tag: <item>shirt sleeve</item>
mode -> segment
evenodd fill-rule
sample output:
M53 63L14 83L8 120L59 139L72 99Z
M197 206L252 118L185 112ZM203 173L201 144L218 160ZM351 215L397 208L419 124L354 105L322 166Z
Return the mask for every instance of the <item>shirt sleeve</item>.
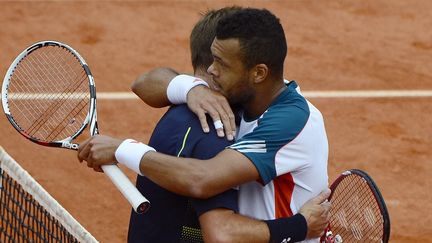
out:
M238 190L234 189L229 190L221 193L213 197L204 200L198 199L192 199L191 201L192 205L196 212L198 216L198 217L202 214L213 209L219 208L223 208L231 210L237 213L239 212L238 205Z
M309 111L307 106L276 106L268 111L258 120L258 124L253 131L245 135L234 144L229 147L239 152L248 157L255 166L260 174L261 180L264 185L271 181L278 175L286 173L299 167L301 164L293 164L284 168L284 171L276 171L275 161L277 153L282 153L285 158L296 155L295 151L286 152L287 148L290 144L300 133L305 126L309 117Z

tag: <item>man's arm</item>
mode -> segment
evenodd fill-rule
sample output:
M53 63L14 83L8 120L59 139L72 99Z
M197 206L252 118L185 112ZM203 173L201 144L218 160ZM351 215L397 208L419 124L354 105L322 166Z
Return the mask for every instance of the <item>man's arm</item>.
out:
M143 173L159 185L171 191L184 195L200 198L206 198L248 181L256 180L259 176L257 171L252 163L240 153L229 149L225 149L214 158L209 160L201 160L169 156L154 152L150 152L142 156L140 165ZM210 214L204 213L200 219L205 230L204 237L209 240L218 240L221 235L214 231L220 229L226 231L226 239L232 242L236 242L237 237L244 237L255 232L260 235L253 239L267 241L271 231L273 238L285 233L285 227L281 227L277 226L277 222L263 222L246 218L245 217L226 212L219 214L215 211ZM97 135L82 143L78 152L79 161L86 160L89 166L100 171L100 164L109 164L116 161L115 152L119 145L123 141L105 136ZM314 210L303 210L303 208L299 211L304 217L309 228L308 237L313 237L325 227L320 219L316 220L316 215L320 215L327 219L328 215L320 213L320 209L315 207ZM233 231L237 226L238 230ZM315 206L320 204L315 202Z
M272 227L270 230L266 221L257 220L237 214L230 210L226 209L214 209L200 215L199 219L203 236L205 242L280 242L284 239L289 238L293 241L300 241L306 238L315 238L320 237L328 223L330 207L330 203L326 200L330 194L330 190L321 192L317 197L310 200L303 205L299 212L300 215L296 215L296 218L292 217L273 220ZM306 222L306 230L302 225L303 218ZM290 224L292 227L288 228Z
M202 214L199 219L204 242L263 242L269 242L270 236L270 232L265 221L254 220L245 216L239 215L228 209L215 209Z
M169 68L157 68L145 73L139 75L136 80L132 83L131 88L134 93L142 100L147 104L151 106L156 108L165 107L171 105L171 103L168 98L166 91L170 81L176 76L180 74Z
M225 149L212 159L206 160L200 160L189 158L179 158L158 153L151 152L142 157L140 165L140 169L146 176L157 184L173 192L196 198L208 198L231 188L241 184L259 179L258 171L250 160L239 152L229 149Z
M260 178L257 169L249 159L239 152L229 149L225 149L212 159L206 160L199 160L191 158L180 158L155 152L148 152L141 157L141 161L136 161L136 165L127 167L139 168L140 172L157 184L170 191L183 195L196 198L208 198L243 183L256 180ZM78 157L79 161L87 160L87 165L100 172L100 166L106 164L111 164L117 160L115 153L117 149L122 142L121 140L101 135L96 135L82 143L78 151ZM129 156L137 150L133 149L125 154ZM131 143L132 146L146 146L143 144Z

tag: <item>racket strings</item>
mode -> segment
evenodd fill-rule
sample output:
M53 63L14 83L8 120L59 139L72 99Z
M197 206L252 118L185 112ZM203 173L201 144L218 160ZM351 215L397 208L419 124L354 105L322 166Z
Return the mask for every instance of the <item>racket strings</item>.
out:
M71 83L72 89L75 86L75 90L69 90L70 88L71 87L66 87L66 89L62 91L64 93L60 93L59 100L63 101L61 102L57 102L54 106L50 106L43 114L43 115L39 117L44 119L40 119L36 122L34 122L34 126L33 127L37 129L45 123L49 117L53 115L53 113L58 112L59 109L63 107L63 105L67 100L69 97L68 98L65 94L69 93L69 91L75 91L79 86L74 85L72 85L77 83L75 83ZM58 70L57 66L58 67L62 67L62 65L55 65L55 63L49 63L49 66L50 65L57 69L56 73L63 73L60 71L65 71L66 73L66 71L63 67L63 70ZM46 55L46 53L41 53L45 56L42 56L49 61L53 60L58 61L53 58L57 58L55 56L53 57ZM29 128L31 129L28 130L29 134L32 134L34 129ZM36 70L42 70L46 68L44 68L39 66ZM46 140L53 140L48 137L48 135ZM40 63L40 61L36 59L36 63ZM43 91L49 94L46 89ZM64 76L62 74L62 77L64 81ZM57 122L53 124L61 124ZM51 131L55 131L54 129ZM67 118L67 116L64 117ZM47 87L50 88L52 87Z
M27 68L20 68L15 70L14 75L14 83L10 84L9 89L13 92L15 87L20 87L22 92L9 93L9 102L12 105L16 104L14 107L20 111L19 114L24 114L26 113L34 119L35 119L34 114L23 109L29 107L25 100L27 95L33 92L28 85L27 85L22 81L31 79L31 75L28 74ZM29 64L26 62L20 62L20 66L21 65L25 67ZM33 106L33 108L38 110L39 113L39 106ZM30 87L35 89L39 89L38 84L34 87ZM34 97L37 98L44 98L42 97ZM35 73L36 76L40 74ZM20 123L19 125L24 125ZM33 83L33 81L29 83Z
M82 110L82 109L87 107L87 103L81 103L80 106L77 106L72 109L61 121L52 131L52 132L48 134L47 139L47 140L52 141L57 137L61 137L59 136L62 132L66 132L66 134L72 134L71 132L75 132L77 131L73 131L69 132L70 131L64 131L64 129L68 127L66 126L65 128L65 123L67 125L73 123L75 122L74 118L72 119L68 119L71 117L76 117Z
M70 117L74 117L87 105L81 103L81 106L77 106L73 107L73 110L66 114L60 122L57 121L53 124L57 124L53 129L52 127L51 132L47 131L48 134L45 136L47 141L51 141L53 140L62 132L65 127L65 121L69 120ZM43 116L40 117L43 119L38 119L29 129L29 134L31 134L35 131L39 131L40 127L43 126L48 119L51 118L52 114L58 112L58 110L62 108L64 104L70 97L64 96L63 97L61 102L56 103L52 106L51 106L45 111ZM68 122L74 122L74 120L73 119ZM69 132L65 131L66 133L71 134L73 134ZM62 112L66 112L68 111L64 111Z
M72 83L71 87L66 87L66 90L62 90L64 91L58 95L60 102L57 102L52 105L46 110L44 111L42 116L39 118L45 118L43 119L39 119L39 121L35 122L34 123L33 128L38 128L43 125L46 120L51 117L53 113L57 112L59 109L63 108L63 112L65 108L64 106L65 102L72 98L71 95L81 86L74 85L74 83ZM85 107L87 103L83 105L85 106L74 106L72 110L63 118L62 122L57 122L53 124L59 124L55 127L57 128L62 125L67 118L72 114L74 116L78 113L73 111L78 109L79 112L83 107ZM47 140L50 140L50 135L55 131L59 129L52 129L52 132L47 136ZM29 130L30 135L34 129L33 130L30 126ZM81 82L86 81L85 77L85 75L81 81ZM73 90L68 90L71 88L76 88Z
M61 100L48 108L41 117L43 119L39 119L38 122L34 123L34 129L31 129L28 131L32 134L33 130L38 131L42 125L43 127L46 121L52 117L55 113L59 114L59 113L63 114L63 119L58 118L62 120L51 121L51 123L55 125L55 127L50 127L50 129L46 131L46 138L45 140L49 141L53 140L61 134L59 133L65 132L65 134L73 134L73 131L63 130L68 128L70 124L74 123L76 115L84 108L85 108L87 103L82 103L75 106L70 111L64 107L66 102L71 98L70 95L66 96L62 95Z
M81 127L87 117L89 100L89 92L88 79L87 75L76 57L65 48L54 46L45 46L34 51L20 62L15 69L10 81L9 90L9 103L12 115L18 126L31 136L42 141L49 141L60 140L75 134Z
M331 230L341 236L344 242L381 242L383 233L383 219L378 205L376 201L375 197L366 181L359 176L352 174L344 178L337 187L331 200L332 206L330 213L332 215L330 220Z
M364 194L366 194L368 189L366 184L356 180L356 184L350 186L348 185L345 186L346 189L356 188L356 194L349 198L345 198L345 208L344 213L345 219L343 219L342 215L338 217L340 222L344 222L344 226L346 230L350 230L350 232L355 239L359 240L363 238L364 236L366 226L359 223L360 222L366 222L360 219L364 216L364 205L373 205L371 201L364 197ZM349 190L348 194L353 192ZM369 230L366 232L370 232Z
M31 135L34 130L38 130L48 119L50 115L51 115L59 109L64 102L65 101L63 95L62 95L59 97L62 102L57 102L50 106L45 110L44 111L38 110L38 113L35 114L42 114L38 117L34 118L33 123L29 128L27 131ZM37 109L39 108L36 105ZM49 96L46 97L49 98Z

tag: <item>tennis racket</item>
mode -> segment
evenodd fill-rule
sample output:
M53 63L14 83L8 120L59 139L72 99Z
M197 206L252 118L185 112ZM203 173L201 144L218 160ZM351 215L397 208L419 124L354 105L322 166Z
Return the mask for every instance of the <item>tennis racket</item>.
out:
M9 68L5 76L2 87L2 102L4 113L14 128L22 135L33 142L45 146L56 147L77 150L80 145L73 142L85 129L89 125L91 137L98 133L96 106L96 91L93 77L88 66L82 57L71 47L62 43L53 41L42 41L32 45L18 55ZM131 204L137 213L143 213L149 208L150 204L116 165L106 165L101 168Z
M388 243L390 234L390 218L383 198L378 188L370 176L363 171L357 169L353 169L344 172L336 179L330 187L332 191L329 199L332 204L330 211L330 217L329 224L321 239L321 243L333 243L370 242L379 242Z

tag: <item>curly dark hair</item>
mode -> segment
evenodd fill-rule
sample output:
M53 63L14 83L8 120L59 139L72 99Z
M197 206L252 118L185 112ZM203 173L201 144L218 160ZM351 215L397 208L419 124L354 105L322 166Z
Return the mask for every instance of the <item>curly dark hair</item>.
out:
M283 28L279 20L276 16L266 9L243 8L235 12L224 17L220 20L216 29L216 39L223 40L238 37L243 56L243 61L246 68L251 68L257 64L264 63L269 67L270 73L273 77L282 77L284 61L287 53L287 46Z
M205 70L211 65L213 61L213 57L210 48L216 34L216 28L218 23L220 19L243 8L235 6L230 6L232 7L227 7L216 10L210 10L203 14L203 16L197 23L194 27L191 33L190 38L190 45L192 65L194 70L201 69Z

